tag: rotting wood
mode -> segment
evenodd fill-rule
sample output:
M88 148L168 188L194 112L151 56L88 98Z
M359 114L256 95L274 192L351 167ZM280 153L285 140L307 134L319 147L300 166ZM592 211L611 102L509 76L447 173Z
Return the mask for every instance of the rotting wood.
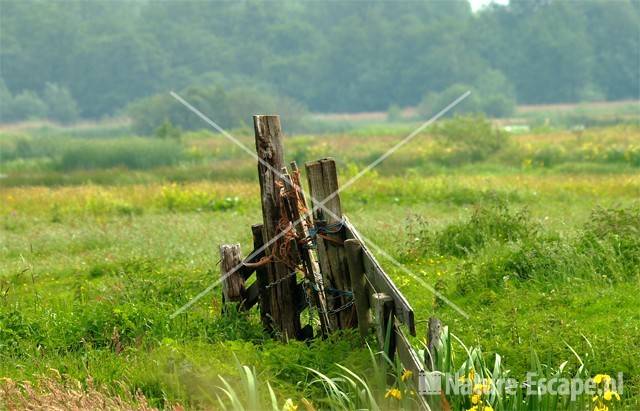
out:
M343 243L345 238L342 226L342 212L339 195L335 194L338 189L338 182L335 161L329 158L317 161L306 163L306 169L310 192L315 226L317 231L316 239L318 260L322 274L324 287L328 293L331 289L343 291L351 290L351 286ZM357 318L354 306L349 306L350 297L343 295L337 295L327 301L330 327L332 330L357 327Z
M268 243L281 233L281 229L289 229L280 227L280 219L284 212L281 207L281 179L278 174L284 165L284 159L283 138L279 116L273 115L253 115L254 125L256 150L258 158L263 161L258 162L258 171L261 193L261 201L264 226L264 242ZM270 307L269 313L273 323L274 330L284 340L301 337L299 316L295 309L296 304L294 300L296 283L295 268L287 266L279 254L282 240L288 236L283 236L278 240L274 241L268 248L267 255L272 257L273 261L266 265L268 281L266 287L269 295L268 299Z
M345 236L347 239L352 238L358 240L362 248L363 262L364 270L368 281L376 292L381 292L389 295L393 298L396 316L402 323L406 325L411 335L415 336L416 334L414 315L414 311L408 301L381 267L360 236L358 232L346 216L343 216L345 231Z
M358 326L360 334L363 339L368 335L370 323L370 308L367 290L366 280L362 258L362 249L360 243L355 239L348 239L344 242L345 246L352 290L354 297L356 310L358 321Z
M244 286L244 278L238 270L241 262L240 251L240 244L224 244L219 246L220 256L220 261L223 299L225 303L232 302L240 303L243 300L245 291Z

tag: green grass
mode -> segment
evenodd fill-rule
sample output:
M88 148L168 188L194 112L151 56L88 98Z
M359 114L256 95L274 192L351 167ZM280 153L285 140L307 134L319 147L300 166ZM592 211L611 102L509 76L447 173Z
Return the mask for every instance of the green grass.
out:
M318 405L331 396L309 367L332 379L347 372L335 364L340 363L360 376L372 373L370 353L354 333L345 333L320 342L280 344L263 335L257 313L221 316L221 296L218 288L185 313L171 320L170 315L219 276L217 245L239 242L245 254L251 250L251 225L261 220L254 162L216 136L195 134L184 136L185 159L178 165L132 171L124 168L58 172L45 165L10 171L0 195L0 376L36 380L51 367L82 380L88 375L118 394L122 380L129 391L140 389L155 406L177 402L194 408L216 406L222 375L240 394L242 365L252 367L263 388L260 394L269 405L268 381L281 405L289 397L298 405L303 397ZM519 379L531 368L531 349L550 370L568 360L567 370L574 371L580 366L569 346L578 353L592 374L625 372L625 404L631 409L640 405L640 365L639 224L640 173L633 164L596 155L588 158L575 153L587 142L630 148L637 142L638 130L630 126L587 130L580 136L565 132L516 137L480 162L467 161L457 167L433 164L418 142L400 151L341 195L345 212L362 232L471 315L466 320L382 257L378 258L416 310L420 343L429 316L436 315L467 345L481 350L488 364L500 353L502 367ZM341 135L291 138L288 156L302 161L332 154L339 160L342 182L357 172L367 160L397 140L386 136L371 137ZM551 144L566 147L560 165L522 164L531 154ZM462 346L453 344L458 364L466 358Z

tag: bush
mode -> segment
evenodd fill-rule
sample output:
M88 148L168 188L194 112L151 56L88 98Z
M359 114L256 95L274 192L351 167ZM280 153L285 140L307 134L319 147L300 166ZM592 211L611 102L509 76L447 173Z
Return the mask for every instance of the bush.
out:
M494 70L488 70L479 75L473 85L460 83L454 84L439 92L431 92L425 95L418 107L418 112L425 117L433 116L467 91L471 91L470 95L448 112L447 116L458 114L469 114L482 113L490 117L508 117L515 111L516 103L513 87L501 72Z
M534 238L537 234L539 229L538 225L531 221L528 212L524 209L516 212L510 211L506 205L497 205L488 207L479 206L475 209L469 220L452 224L440 231L431 231L428 226L423 227L419 234L421 250L425 253L434 253L444 255L451 255L461 257L478 251L488 242L493 241L504 243L513 242L527 238Z
M100 141L77 141L64 150L58 165L61 170L67 171L75 169L93 169L117 167L126 167L132 169L146 169L155 167L175 164L179 162L183 154L181 145L173 141L166 140L162 141L139 138L128 138L123 139Z
M238 88L227 91L221 87L191 87L178 93L185 100L224 129L244 127L252 127L252 114L280 114L284 125L289 129L295 128L301 124L302 118L306 111L300 104L289 98L271 95L260 90L245 88ZM133 121L133 128L136 132L147 135L151 134L167 121L184 130L196 130L212 127L169 94L162 94L139 100L131 104L126 110Z
M457 165L465 163L481 161L505 147L509 141L507 133L492 126L490 122L481 116L468 116L466 117L458 117L444 122L433 129L433 133L436 143L433 159L446 165Z
M36 94L30 91L24 91L13 98L7 109L8 115L7 113L8 120L13 121L40 119L45 118L47 114L47 106Z
M588 222L584 225L584 230L578 244L580 252L590 257L594 269L604 275L615 276L616 272L621 271L628 276L634 276L640 274L640 206L634 206L626 208L617 208L607 209L599 207L592 212Z
M79 115L77 104L68 89L52 83L47 83L43 94L43 98L48 110L48 118L63 123L70 123L78 119Z

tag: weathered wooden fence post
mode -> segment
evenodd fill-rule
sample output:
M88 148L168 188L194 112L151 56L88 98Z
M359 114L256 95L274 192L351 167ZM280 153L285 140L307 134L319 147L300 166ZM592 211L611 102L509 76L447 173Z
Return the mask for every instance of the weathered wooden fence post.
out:
M358 321L358 326L361 337L364 338L368 335L370 322L370 312L369 299L367 293L366 279L365 274L362 256L362 248L358 240L354 239L348 239L344 242L345 246L352 290L353 291Z
M311 198L312 206L315 210L313 214L317 232L317 253L326 293L330 295L332 290L339 292L328 301L330 327L332 330L355 327L357 323L354 307L349 305L350 301L343 291L350 291L351 287L343 242L345 238L343 227L342 212L339 195L335 194L338 189L338 182L335 161L331 159L322 159L322 160L306 163L306 168ZM316 209L317 202L324 204ZM331 213L325 212L330 209Z
M219 247L220 253L220 261L222 285L223 297L224 302L233 302L240 303L244 298L245 289L244 286L244 278L238 270L231 272L233 269L238 267L241 262L240 249L240 244L224 244Z
M273 240L281 233L280 220L284 212L282 208L281 192L282 182L277 173L284 167L284 159L283 138L279 116L275 115L253 115L256 149L258 158L262 160L258 164L258 173L260 185L262 210L264 226L263 228L265 245L271 242L265 255L272 257L272 261L266 265L268 282L265 286L268 290L270 308L269 313L272 319L274 331L281 333L281 339L297 338L301 336L299 315L296 310L296 286L295 267L288 267L281 258L279 247L286 241L288 236L283 236L278 240Z

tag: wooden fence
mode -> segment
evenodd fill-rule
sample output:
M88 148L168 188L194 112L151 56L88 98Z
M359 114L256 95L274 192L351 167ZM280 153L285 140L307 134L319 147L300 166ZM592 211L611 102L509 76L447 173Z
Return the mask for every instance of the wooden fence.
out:
M335 162L329 158L307 163L305 167L310 195L309 204L301 189L301 174L295 161L285 167L283 141L279 116L254 116L256 153L261 160L258 165L263 222L251 227L254 250L243 260L239 244L220 245L223 298L225 302L235 302L239 310L248 310L258 304L264 329L283 340L322 337L338 329L357 328L364 339L372 330L377 336L380 347L391 360L397 357L405 369L412 371L416 391L421 392L425 368L424 359L419 358L406 337L403 325L410 335L416 336L414 312L410 304L383 269L342 210ZM309 323L302 327L301 317L305 311ZM419 395L420 406L429 409L427 402ZM255 272L255 281L248 285Z

